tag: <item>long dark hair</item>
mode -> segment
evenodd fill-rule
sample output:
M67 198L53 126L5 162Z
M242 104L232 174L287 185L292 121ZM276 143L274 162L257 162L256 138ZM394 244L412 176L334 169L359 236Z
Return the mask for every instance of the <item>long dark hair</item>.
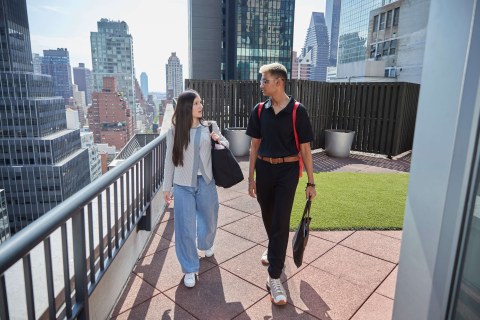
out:
M173 164L176 166L183 166L183 154L187 147L190 141L190 131L193 120L192 113L193 103L196 97L200 97L197 91L191 90L186 90L179 95L172 119L172 123L175 129L174 134L174 142L172 156Z

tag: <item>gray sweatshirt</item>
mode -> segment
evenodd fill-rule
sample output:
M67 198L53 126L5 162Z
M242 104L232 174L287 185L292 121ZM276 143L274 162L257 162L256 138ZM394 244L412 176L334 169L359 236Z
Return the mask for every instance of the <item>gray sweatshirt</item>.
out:
M229 147L229 142L222 136L216 121L209 121L195 128L190 128L190 141L183 155L183 166L174 166L172 158L172 154L174 141L174 127L170 128L167 134L167 145L164 169L164 174L163 191L171 191L173 184L192 187L196 186L197 173L201 172L204 179L208 182L213 179L211 156L211 141L208 123L212 123L212 130L220 136L219 143L226 147Z

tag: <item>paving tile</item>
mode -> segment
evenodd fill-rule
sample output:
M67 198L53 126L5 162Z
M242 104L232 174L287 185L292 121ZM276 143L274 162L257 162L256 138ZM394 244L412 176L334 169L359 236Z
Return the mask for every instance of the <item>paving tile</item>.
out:
M244 180L228 189L231 190L233 190L243 194L246 195L248 195L248 173L245 173L244 171Z
M371 293L383 281L394 268L395 264L376 258L348 248L337 245L337 246L313 262L312 265L322 270L346 280L357 285L367 288Z
M165 222L160 223L155 227L153 231L158 235L170 241L175 242L174 231L174 221L173 219Z
M340 244L348 247L368 254L397 264L399 260L401 241L397 239L374 232L370 231L357 231L352 235L340 243Z
M183 285L170 289L164 293L171 299L172 299L180 306L199 319L231 319L238 315L261 299L266 296L266 291L260 289L225 270L217 266L200 275L199 280L194 288L187 288Z
M308 240L307 247L305 248L303 260L304 263L309 263L313 261L335 246L335 243L330 242L316 237L310 236ZM293 254L292 241L294 236L294 232L290 232L287 250L286 252L288 256L293 258Z
M246 194L228 201L223 202L223 204L234 209L251 214L253 214L259 211L260 211L260 207L258 203L256 198L253 198Z
M248 309L243 312L238 316L233 319L236 320L266 319L285 320L289 320L293 319L298 320L313 320L317 318L299 309L288 303L283 306L274 306L271 302L269 296L266 296L260 301Z
M173 208L173 203L172 201L172 205L167 209L165 211L162 215L159 221L159 223L165 222L170 220L174 219Z
M146 246L146 250L142 253L143 256L147 256L155 253L156 252L164 250L174 245L174 242L166 239L154 233L150 239Z
M260 288L266 291L266 281L268 274L267 267L262 265L260 261L260 258L265 249L265 247L259 245L226 262L221 264L220 267L229 271L246 280ZM282 283L283 282L290 278L304 268L305 268L306 264L301 266L301 268L296 267L292 258L286 256L285 267L281 276Z
M360 172L366 169L367 167L366 165L360 164L349 164L340 167L332 171L337 172Z
M371 293L367 288L359 286L336 276L318 269L310 265L288 280L285 286L289 303L300 309L321 319L338 320L349 319L355 313Z
M400 230L375 230L374 232L384 235L401 240L402 238L402 231Z
M244 195L244 194L230 188L226 189L221 187L217 187L217 192L220 204L221 203L241 196Z
M353 231L311 231L310 235L313 236L317 237L336 243L340 242L355 232Z
M136 274L153 286L162 292L175 286L183 282L183 273L177 259L174 246L146 257L140 260L139 261L133 271ZM204 259L200 259L200 274L216 265Z
M123 292L122 293L113 310L111 315L115 316L123 312L148 300L152 297L160 293L160 291L155 288L133 273L131 273L128 280Z
M174 319L191 320L195 320L195 318L171 300L164 295L160 293L152 298L137 306L133 308L128 310L117 317L115 319L121 320L125 319L132 320L137 320L150 319L154 320L161 319Z
M392 319L393 307L394 301L379 294L373 293L372 295L358 311L351 319L354 320L383 320Z
M398 265L390 274L381 284L377 289L375 292L391 299L394 299L395 291L396 287L396 283L398 271Z
M221 228L234 234L254 242L259 243L265 241L268 237L265 230L262 219L254 215L250 215L250 216L227 225L222 227Z
M230 259L255 246L255 243L235 235L229 232L225 231L221 229L217 229L217 233L215 239L215 247L214 256L210 258L206 258L210 262L218 264Z
M223 205L220 205L220 207L218 217L218 227L220 227L249 216L249 214L244 212L239 211Z

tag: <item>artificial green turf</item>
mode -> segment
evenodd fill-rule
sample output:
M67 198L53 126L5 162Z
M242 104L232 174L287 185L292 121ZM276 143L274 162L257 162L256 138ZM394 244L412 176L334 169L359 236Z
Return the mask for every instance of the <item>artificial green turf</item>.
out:
M315 173L315 179L317 195L312 203L311 212L312 219L310 228L314 230L351 230L374 229L401 229L403 225L403 219L409 174L387 174L337 172L333 173ZM298 184L290 224L292 230L296 229L302 215L305 204L305 188L308 176L304 173Z

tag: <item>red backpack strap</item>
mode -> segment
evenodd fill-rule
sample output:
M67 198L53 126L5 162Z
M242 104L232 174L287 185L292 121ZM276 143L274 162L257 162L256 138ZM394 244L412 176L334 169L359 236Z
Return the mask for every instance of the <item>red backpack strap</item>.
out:
M258 119L260 119L261 112L264 104L264 102L260 102L257 110L258 115Z
M303 161L302 156L300 150L300 146L297 132L296 127L296 120L297 110L299 106L300 103L296 101L295 102L293 110L293 118L292 116L293 124L293 128L295 141L298 152L299 158L299 177L303 176L302 175L303 169Z

